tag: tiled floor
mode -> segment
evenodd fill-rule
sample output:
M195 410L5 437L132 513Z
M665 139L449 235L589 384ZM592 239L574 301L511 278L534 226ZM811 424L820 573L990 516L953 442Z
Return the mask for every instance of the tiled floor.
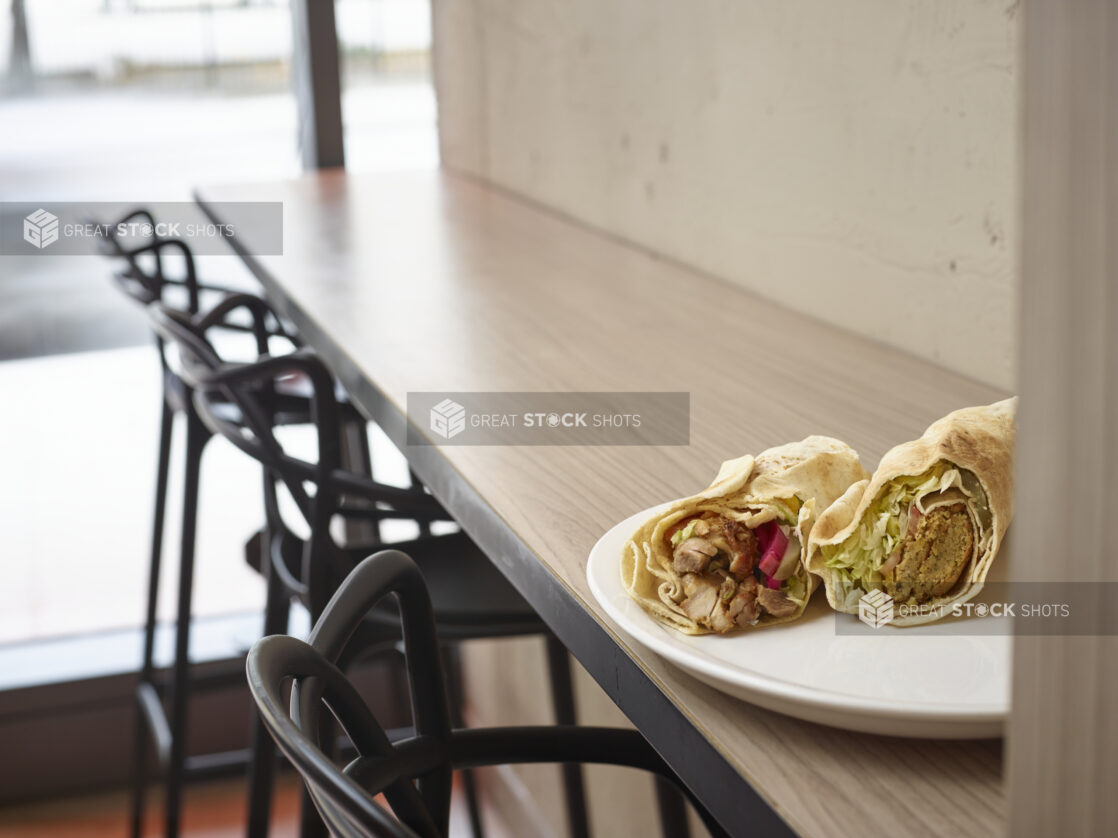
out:
M119 838L127 834L129 802L124 792L33 804L0 810L0 838ZM182 838L240 838L244 833L244 785L238 781L211 783L190 788L187 793ZM279 777L269 838L293 838L298 834L299 782L294 774ZM452 802L450 833L452 837L471 835L464 800L457 787ZM491 838L510 838L494 810L487 808L483 813L486 834ZM145 823L145 835L154 838L162 834L158 805L151 805Z
M127 794L117 793L75 798L0 809L0 838L119 838L127 834L129 805ZM242 783L229 781L191 787L187 792L182 838L240 838L244 833L244 788ZM274 805L271 838L294 838L297 834L299 803L298 782L294 775L280 777L277 796ZM145 823L145 836L152 838L162 835L161 812L157 805L151 805Z

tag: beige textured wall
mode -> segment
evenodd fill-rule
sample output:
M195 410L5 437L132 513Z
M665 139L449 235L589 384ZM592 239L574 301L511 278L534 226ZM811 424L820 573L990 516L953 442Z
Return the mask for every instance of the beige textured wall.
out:
M485 178L585 221L829 321L905 348L995 385L1011 388L1014 382L1015 264L1019 20L1015 0L807 0L433 0L441 145L444 164Z

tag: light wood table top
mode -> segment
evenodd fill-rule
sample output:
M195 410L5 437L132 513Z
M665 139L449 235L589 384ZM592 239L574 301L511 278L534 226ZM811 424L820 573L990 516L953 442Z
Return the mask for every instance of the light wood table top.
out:
M214 206L214 201L284 201L284 256L243 257L276 303L332 365L363 409L403 447L408 391L688 391L691 395L691 445L676 447L536 447L413 446L404 448L416 471L547 621L620 707L732 832L768 835L786 824L801 835L988 835L1002 831L1006 818L1000 743L905 740L846 732L792 719L726 697L630 643L593 602L585 576L586 555L598 537L616 522L644 508L706 487L722 460L816 433L842 438L859 450L868 469L895 443L917 436L930 421L959 406L990 402L1004 394L926 362L816 322L722 282L608 237L475 181L442 171L349 176L331 171L284 183L201 188L197 198L217 221L235 221L236 210ZM782 290L791 300L799 291L791 281Z

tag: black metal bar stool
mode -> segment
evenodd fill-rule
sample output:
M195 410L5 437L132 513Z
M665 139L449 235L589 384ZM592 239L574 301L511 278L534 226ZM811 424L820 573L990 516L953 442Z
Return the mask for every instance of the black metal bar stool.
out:
M264 723L281 750L300 772L313 802L334 836L372 838L443 838L448 834L452 769L511 763L597 763L627 766L652 772L683 790L673 772L636 731L585 727L503 727L473 730L455 729L440 659L436 612L420 566L400 550L385 550L362 561L339 588L315 624L308 643L288 636L268 636L254 644L247 661L248 681ZM413 736L392 742L338 664L368 619L392 593L402 625L414 723ZM332 741L321 739L324 718L337 721L358 754L343 770L331 759ZM726 834L694 799L698 812L714 836ZM290 705L285 701L283 686L292 681ZM389 807L380 806L373 797L383 793Z
M264 465L266 534L261 565L267 581L266 629L282 631L290 599L299 599L317 620L330 597L370 547L339 544L330 530L334 520L358 517L377 522L393 519L417 521L424 530L433 522L452 520L435 499L420 488L390 487L343 468L341 461L339 407L333 375L309 349L248 364L226 365L206 338L207 327L237 307L237 297L230 297L210 315L192 317L153 303L149 310L154 327L164 338L180 345L199 416L210 431L219 434ZM446 644L456 700L451 704L459 724L462 692L457 673L457 643L471 639L543 635L550 646L552 701L562 721L572 721L574 705L568 655L543 622L464 533L425 535L401 545L416 557L431 589L441 636ZM314 462L290 455L275 434L273 397L277 385L293 375L308 383L317 439L317 457ZM263 728L254 740L252 823L266 823L270 797L271 744ZM398 613L388 607L366 614L355 650L395 649L400 641ZM576 766L564 775L572 835L589 835L581 773ZM306 540L298 538L280 515L278 488L284 487L311 533ZM482 835L482 824L471 774L463 775L475 834ZM231 403L237 410L235 422L222 407ZM314 830L314 822L305 822L306 831Z
M134 740L131 834L136 838L141 834L147 779L146 753L148 737L154 742L158 763L166 769L165 834L171 838L178 835L183 785L187 779L206 776L229 764L244 760L244 754L218 754L188 758L185 751L188 696L192 688L207 686L201 678L192 681L189 665L189 643L199 479L203 452L211 434L195 412L191 388L176 371L161 335L155 333L162 383L160 435L142 659L137 688L137 708ZM113 273L114 281L129 298L144 306L156 301L173 303L185 312L196 314L204 306L236 293L231 288L199 282L192 252L184 241L151 236L136 242L124 242L111 233L117 225L110 225L110 234L104 241L105 254L125 260L124 268ZM158 671L153 663L171 446L177 418L185 422L184 486L174 656L169 674ZM294 347L299 343L262 301L255 297L250 319L238 321L222 317L212 328L248 338L253 358L268 352L277 338ZM303 395L291 390L277 397L276 415L279 422L310 422L309 400ZM155 226L151 213L141 208L121 220L142 219ZM182 263L177 277L168 270L171 261ZM223 409L235 422L236 410L227 404ZM164 712L163 699L168 699L170 713Z

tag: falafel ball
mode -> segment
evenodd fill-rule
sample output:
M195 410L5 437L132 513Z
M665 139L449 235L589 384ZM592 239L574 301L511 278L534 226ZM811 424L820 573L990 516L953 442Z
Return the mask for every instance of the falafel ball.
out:
M883 576L883 587L896 601L921 603L946 594L952 589L972 557L975 541L974 527L963 503L937 507L922 517L914 532L910 532L900 544L901 556L895 567Z

